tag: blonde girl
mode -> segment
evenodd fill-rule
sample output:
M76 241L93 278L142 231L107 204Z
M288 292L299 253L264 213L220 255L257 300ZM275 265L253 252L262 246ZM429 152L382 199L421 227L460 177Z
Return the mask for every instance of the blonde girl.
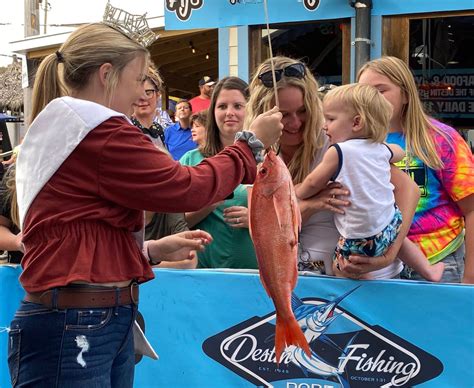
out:
M441 261L446 265L442 281L474 283L474 166L470 149L456 130L428 116L424 111L412 73L405 62L395 57L386 56L369 62L362 67L358 75L358 82L375 86L391 104L393 109L387 142L399 144L405 151L405 158L397 165L403 170L417 183L422 192L408 237L419 246L432 265ZM419 279L420 275L408 268L405 275L409 279Z

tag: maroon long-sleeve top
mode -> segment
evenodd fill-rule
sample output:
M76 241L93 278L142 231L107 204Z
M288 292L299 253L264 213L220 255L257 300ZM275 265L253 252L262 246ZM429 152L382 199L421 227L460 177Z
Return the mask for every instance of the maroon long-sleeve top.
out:
M27 212L23 226L23 241L27 250L22 262L23 270L20 280L23 286L28 292L36 292L78 281L97 283L115 282L133 279L143 282L153 278L151 267L143 256L132 234L143 227L143 210L159 212L175 212L194 211L226 198L239 183L252 183L256 173L256 164L252 153L246 143L238 142L214 157L205 159L201 164L195 167L182 166L160 151L136 128L120 117L113 117L104 122L89 133L69 156L37 195Z

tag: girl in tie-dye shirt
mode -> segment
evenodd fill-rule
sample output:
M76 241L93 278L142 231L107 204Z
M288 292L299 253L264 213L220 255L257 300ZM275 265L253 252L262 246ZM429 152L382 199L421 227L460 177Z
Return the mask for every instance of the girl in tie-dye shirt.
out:
M474 168L472 154L468 146L456 130L427 116L423 109L413 77L407 65L400 59L393 57L384 57L369 62L362 67L358 76L359 82L375 86L393 106L390 132L386 142L399 144L406 152L406 157L399 163L399 167L408 173L419 186L421 195L408 237L420 247L431 264L443 261L445 267L442 282L457 282L474 283ZM422 279L419 275L408 269L407 277L413 279Z

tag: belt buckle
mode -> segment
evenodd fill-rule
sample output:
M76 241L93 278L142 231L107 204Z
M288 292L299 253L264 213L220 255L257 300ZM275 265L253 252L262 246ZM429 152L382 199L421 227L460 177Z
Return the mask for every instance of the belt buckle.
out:
M129 287L130 289L130 298L131 302L135 305L138 305L138 300L135 300L133 291L135 286L137 289L137 293L138 291L138 283L134 282L132 282Z

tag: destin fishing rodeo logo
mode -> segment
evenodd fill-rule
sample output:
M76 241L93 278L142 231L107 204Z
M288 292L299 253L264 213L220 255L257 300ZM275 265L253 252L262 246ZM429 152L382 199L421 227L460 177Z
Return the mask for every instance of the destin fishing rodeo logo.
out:
M430 380L442 373L443 366L440 360L412 344L377 325L369 325L339 306L340 302L360 287L357 287L332 300L324 300L317 298L305 298L301 300L293 293L292 306L296 318L311 348L311 356L306 355L304 351L294 346L287 347L278 366L275 359L274 338L275 326L275 311L263 317L254 317L207 339L203 344L203 350L208 356L257 386L295 388L378 387L410 387Z

